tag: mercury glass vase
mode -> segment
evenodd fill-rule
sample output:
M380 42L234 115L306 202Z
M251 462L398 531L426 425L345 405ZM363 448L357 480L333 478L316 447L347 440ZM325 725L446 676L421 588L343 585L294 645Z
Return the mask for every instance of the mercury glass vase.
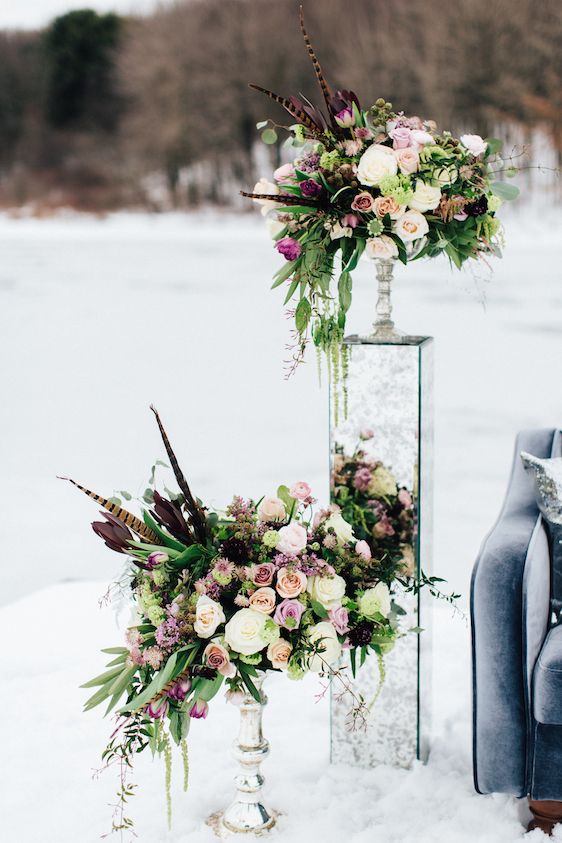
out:
M250 694L245 695L239 707L240 713L240 722L238 738L233 742L233 755L239 766L239 770L234 779L236 791L233 801L226 809L211 816L208 822L219 837L223 838L235 834L249 834L260 835L266 833L275 825L276 817L262 802L262 791L265 780L261 772L261 764L269 753L269 742L263 737L262 726L262 716L267 700L262 688L266 673L262 672L252 679L260 694L260 703Z

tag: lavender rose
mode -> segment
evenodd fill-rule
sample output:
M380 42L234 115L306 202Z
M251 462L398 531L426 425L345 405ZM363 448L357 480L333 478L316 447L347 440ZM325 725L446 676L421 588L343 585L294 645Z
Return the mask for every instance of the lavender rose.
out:
M285 599L278 605L274 615L274 621L280 626L292 630L299 627L301 618L305 610L303 603L295 599Z

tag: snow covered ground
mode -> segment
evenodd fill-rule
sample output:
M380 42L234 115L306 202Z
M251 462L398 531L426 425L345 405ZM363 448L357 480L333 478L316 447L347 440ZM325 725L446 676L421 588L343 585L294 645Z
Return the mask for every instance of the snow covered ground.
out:
M322 498L327 487L327 394L318 388L313 360L286 383L282 376L283 347L288 333L279 293L269 291L270 277L278 263L257 218L208 215L153 217L123 213L104 220L76 217L41 221L0 217L1 447L3 550L0 559L3 698L12 718L4 731L0 779L3 838L18 843L91 843L105 830L115 782L111 775L90 781L110 724L80 713L83 694L76 686L100 667L99 649L120 639L111 612L98 610L97 601L119 562L88 529L97 509L54 476L65 473L105 495L116 489L142 490L151 462L163 453L148 404L157 404L186 472L199 496L222 506L235 491L258 495L297 479L309 480ZM490 282L450 274L446 263L421 263L400 274L394 299L396 320L402 329L436 337L436 426L435 569L466 595L472 563L482 537L497 514L506 483L515 433L523 427L560 425L562 413L560 386L562 289L559 267L561 217L549 210L549 223L521 215L508 218L508 247ZM277 840L372 841L512 842L521 837L524 806L504 796L481 798L473 793L470 766L469 637L465 622L439 609L435 642L435 744L429 765L407 772L379 769L365 773L328 766L327 708L314 702L313 682L296 687L272 680L266 728L274 750L266 768L271 803L283 811ZM196 723L191 738L192 783L189 795L181 794L177 774L174 830L166 832L161 767L142 757L137 778L143 795L132 807L142 843L212 839L203 818L227 799L233 768L227 750L236 725L236 711L219 704L205 723ZM369 265L357 271L349 333L367 329L376 297Z

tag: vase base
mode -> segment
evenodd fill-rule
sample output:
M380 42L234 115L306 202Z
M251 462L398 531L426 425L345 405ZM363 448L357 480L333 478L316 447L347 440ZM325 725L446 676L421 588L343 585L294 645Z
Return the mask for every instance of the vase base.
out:
M215 812L206 820L206 824L212 829L218 838L224 839L234 835L241 834L257 836L264 836L268 834L276 824L278 816L276 812L269 812L261 805L262 811L260 818L262 821L258 823L246 824L245 818L241 816L237 820L236 825L230 822L224 817L226 812L222 811Z

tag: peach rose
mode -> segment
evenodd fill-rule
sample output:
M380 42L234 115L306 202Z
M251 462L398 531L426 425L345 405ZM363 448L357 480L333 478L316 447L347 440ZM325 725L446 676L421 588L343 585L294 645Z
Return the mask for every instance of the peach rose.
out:
M275 669L283 670L287 669L289 658L293 648L289 642L281 638L272 643L268 647L267 652L267 656Z
M272 496L266 496L261 501L257 509L258 520L266 523L283 521L286 516L285 504L278 497Z
M234 665L230 662L229 653L219 642L211 642L206 647L203 654L206 659L208 666L216 670L222 675L226 677L231 677L235 675L236 669Z
M352 201L351 208L354 210L362 212L370 212L374 210L375 205L375 201L372 195L366 191L358 193Z
M423 214L416 210L409 210L394 223L393 229L396 234L401 238L403 242L411 242L424 236L429 231L429 226Z
M398 256L398 249L396 244L391 238L386 235L381 235L377 237L368 239L366 243L366 255L371 258L376 259L389 260Z
M249 597L249 604L251 608L265 614L269 614L274 610L276 601L276 594L273 588L267 587L260 587Z
M387 213L393 220L397 219L405 212L406 208L404 205L400 205L393 197L389 196L385 197L381 196L374 200L374 210L377 217L381 220Z
M296 597L306 589L307 585L307 577L301 572L297 570L291 570L287 568L282 568L278 570L276 590L281 597L289 599Z
M409 147L405 149L397 149L395 153L399 168L401 173L406 174L411 174L418 171L419 167L419 153Z

